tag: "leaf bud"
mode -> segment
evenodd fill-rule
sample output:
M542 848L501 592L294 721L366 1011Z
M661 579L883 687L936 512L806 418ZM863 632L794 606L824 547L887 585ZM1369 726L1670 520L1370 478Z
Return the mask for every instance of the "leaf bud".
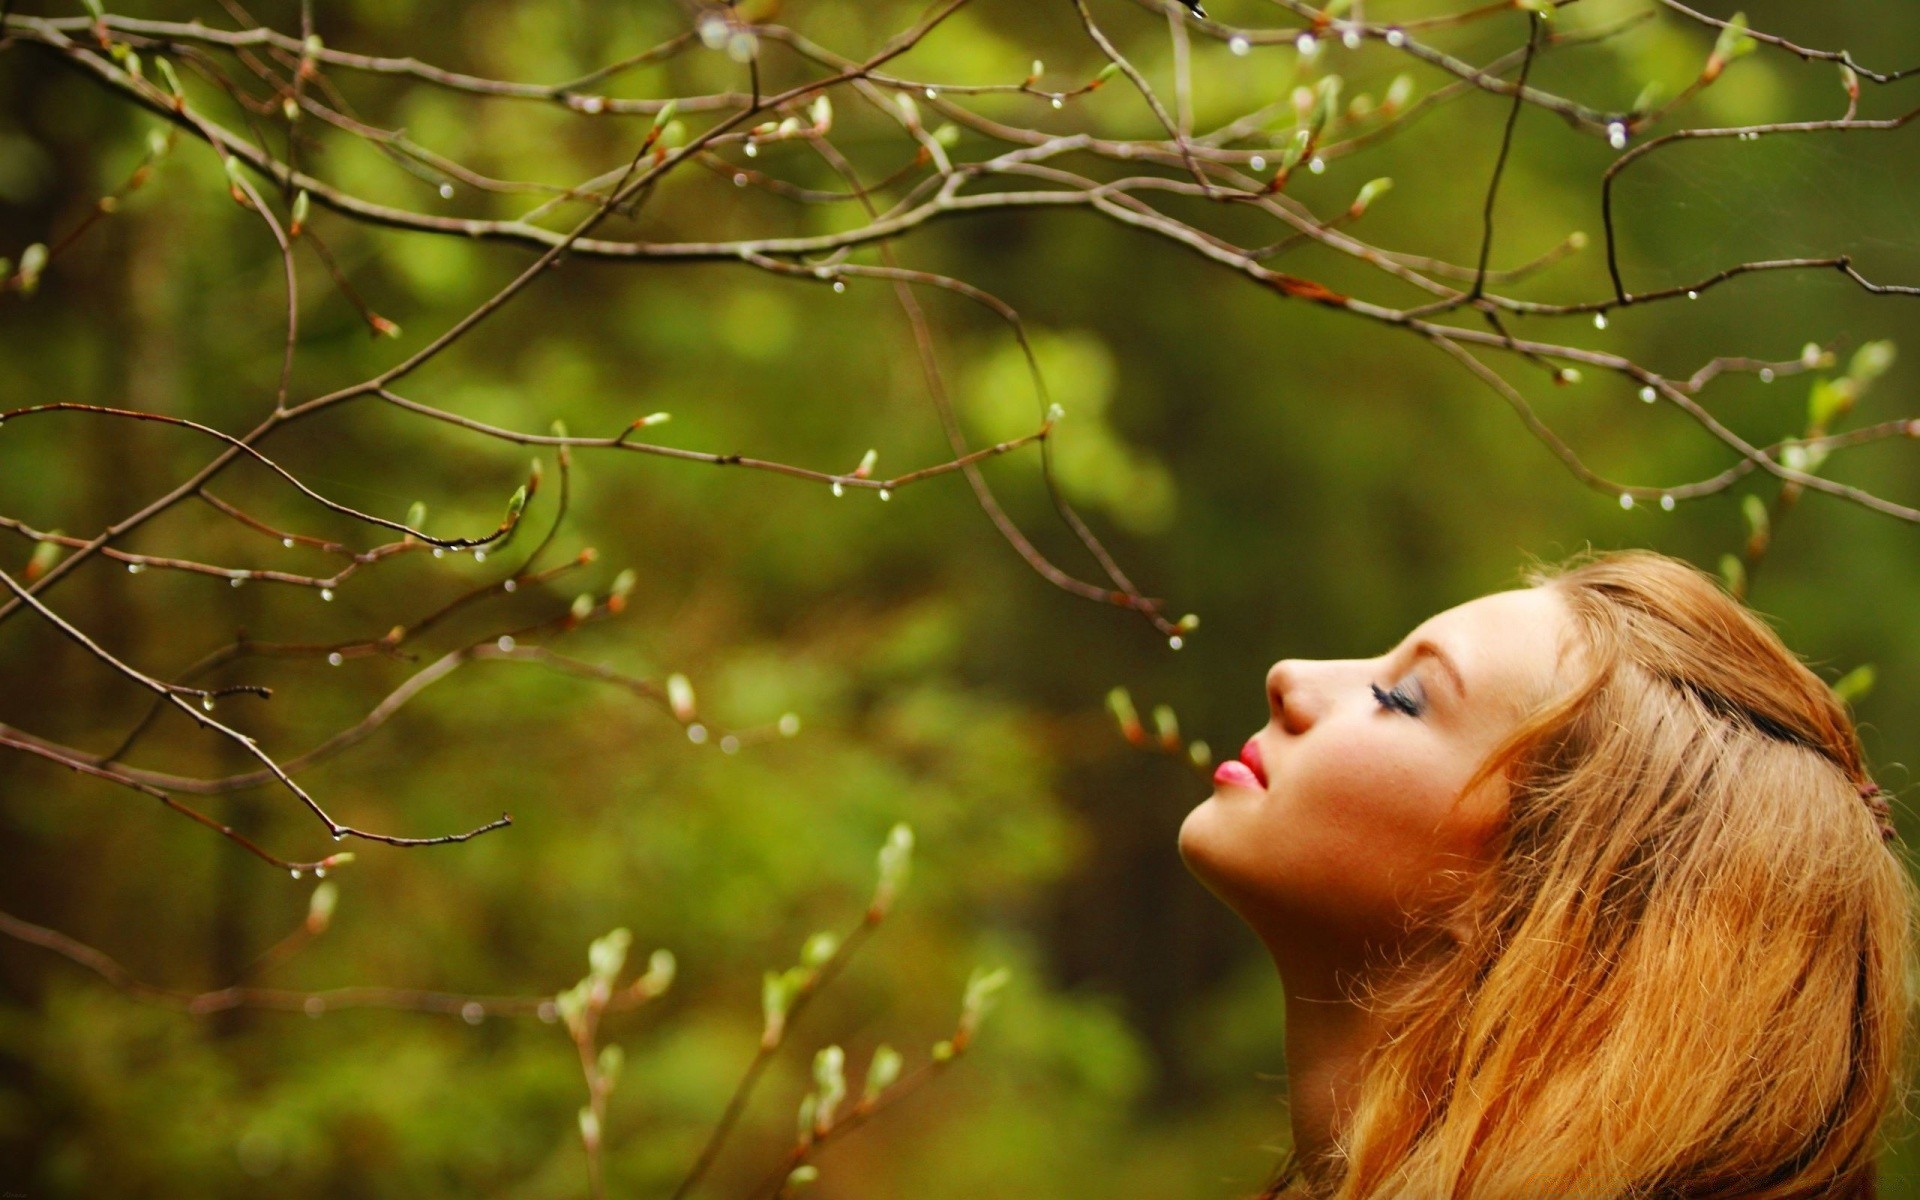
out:
M28 581L36 580L50 570L60 557L64 548L58 541L44 540L37 544L23 572L24 579Z
M1107 694L1107 706L1114 716L1122 734L1129 743L1136 746L1145 745L1146 737L1130 695L1125 687L1115 687Z
M1849 706L1870 692L1876 680L1876 668L1871 664L1861 664L1843 676L1831 686L1837 698Z
M19 288L23 295L32 295L36 290L49 258L49 252L46 244L36 242L25 248L22 252L18 267Z
M889 909L906 882L910 872L914 838L910 827L904 823L897 823L891 830L877 857L878 882L870 910L870 914L883 914Z
M1357 217L1365 213L1372 202L1392 188L1393 182L1391 178L1381 177L1367 182L1360 190L1349 210L1351 216Z
M673 673L667 680L667 693L670 707L676 719L683 722L693 719L695 712L695 695L691 683L683 673Z
M870 1061L863 1088L863 1103L871 1104L900 1077L903 1064L903 1057L889 1045L882 1043L876 1048Z
M842 1048L837 1045L828 1045L816 1053L813 1066L813 1075L819 1100L815 1116L817 1132L824 1133L833 1123L836 1112L846 1094L846 1084L844 1074L845 1057Z
M326 932L337 903L338 893L337 885L329 881L318 885L310 897L309 906L304 926L309 935L317 935Z
M823 965L830 960L839 947L839 939L834 933L820 930L809 937L802 950L801 960L804 965L817 968Z
M631 934L626 928L617 928L592 943L589 949L590 974L597 980L611 984L622 970L631 941Z
M615 1085L624 1063L624 1052L618 1044L610 1044L602 1048L596 1063L598 1073L609 1087Z
M990 971L978 968L971 975L964 994L960 1027L969 1036L996 1004L1000 995L1011 976L1008 968L1001 967Z
M671 951L657 948L649 957L647 970L636 982L637 989L649 997L661 995L670 988L677 974L677 960Z

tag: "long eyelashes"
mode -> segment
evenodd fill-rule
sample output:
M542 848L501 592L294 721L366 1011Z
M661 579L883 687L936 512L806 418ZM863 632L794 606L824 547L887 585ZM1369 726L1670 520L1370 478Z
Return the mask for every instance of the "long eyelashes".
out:
M1421 715L1421 707L1418 700L1402 686L1397 686L1391 689L1383 689L1377 684L1370 684L1371 691L1382 708L1401 712L1409 716L1417 717Z

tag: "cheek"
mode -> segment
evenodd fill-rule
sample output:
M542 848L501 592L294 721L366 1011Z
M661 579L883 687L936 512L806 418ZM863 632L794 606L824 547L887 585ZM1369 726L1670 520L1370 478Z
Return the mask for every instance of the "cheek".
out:
M1445 888L1442 872L1460 868L1476 839L1450 804L1463 781L1447 762L1402 739L1388 743L1356 738L1301 747L1285 762L1271 764L1273 789L1266 797L1235 792L1213 797L1190 813L1181 830L1180 850L1190 869L1219 897L1258 927L1273 921L1296 925L1306 918L1320 928L1338 927L1363 936L1402 924L1408 916L1428 910Z

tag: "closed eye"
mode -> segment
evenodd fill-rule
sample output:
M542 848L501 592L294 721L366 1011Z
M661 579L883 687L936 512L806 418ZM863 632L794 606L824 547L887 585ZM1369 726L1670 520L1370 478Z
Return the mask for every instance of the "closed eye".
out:
M1391 689L1383 689L1377 684L1371 684L1370 687L1375 698L1382 708L1401 712L1408 716L1419 717L1423 711L1420 699L1404 685L1397 686Z

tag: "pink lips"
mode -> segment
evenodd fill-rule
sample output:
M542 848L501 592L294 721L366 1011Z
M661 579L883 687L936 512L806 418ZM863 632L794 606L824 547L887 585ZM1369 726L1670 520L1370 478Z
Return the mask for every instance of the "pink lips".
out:
M1268 785L1264 763L1257 742L1250 738L1244 745L1238 758L1222 762L1215 771L1213 779L1216 784L1249 787L1264 790Z

